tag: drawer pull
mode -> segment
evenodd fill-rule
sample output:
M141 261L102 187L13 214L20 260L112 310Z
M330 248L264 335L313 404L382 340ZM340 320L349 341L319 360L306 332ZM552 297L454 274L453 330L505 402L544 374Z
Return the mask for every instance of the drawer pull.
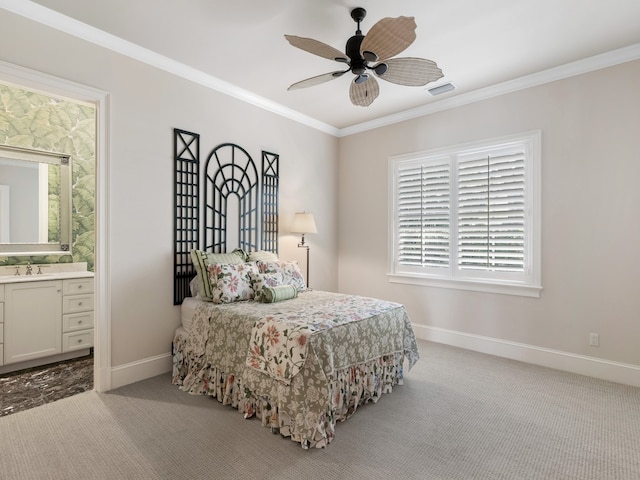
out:
M79 319L78 324L82 324L83 323L81 319L80 321Z
M82 306L82 302L80 302L82 301L78 302L78 306Z
M78 289L82 289L84 287L81 285L82 284L78 285Z
M82 339L78 339L77 342L78 344L82 343Z

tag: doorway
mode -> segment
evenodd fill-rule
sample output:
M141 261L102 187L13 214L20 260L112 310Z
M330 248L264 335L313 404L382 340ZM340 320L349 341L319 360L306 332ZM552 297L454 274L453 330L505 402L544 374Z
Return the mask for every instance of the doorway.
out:
M4 62L0 62L0 84L35 92L55 99L92 107L95 111L95 119L92 149L94 153L94 217L93 221L94 229L93 267L95 284L93 374L93 389L99 392L111 389L110 330L110 316L107 280L108 276L108 215L107 169L108 109L109 94L103 91Z

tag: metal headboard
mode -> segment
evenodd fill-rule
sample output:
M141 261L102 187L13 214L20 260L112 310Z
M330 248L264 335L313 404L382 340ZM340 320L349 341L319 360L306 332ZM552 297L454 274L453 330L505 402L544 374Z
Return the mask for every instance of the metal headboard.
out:
M207 160L205 170L205 192L204 231L204 250L219 253L238 247L246 251L254 251L258 249L258 172L251 156L241 147L234 144L226 143L218 146L212 151ZM238 197L238 229L237 233L238 245L228 245L228 225L230 221L229 201L232 196Z
M175 196L174 306L180 304L186 296L190 296L189 283L196 274L189 255L192 248L221 253L238 247L248 252L260 249L278 253L278 233L279 155L262 151L261 188L261 199L258 194L259 176L255 163L247 151L236 144L224 143L214 148L207 158L204 170L203 194L204 202L201 216L200 204L199 157L199 135L174 128ZM237 224L237 244L229 245L228 226L231 222ZM231 220L230 200L233 195L237 198L237 222ZM202 225L202 242L198 242Z
M279 205L278 201L279 183L279 155L263 151L262 154L262 237L261 250L278 252L278 213Z
M185 296L190 296L189 283L196 273L190 257L190 250L198 248L199 228L199 135L174 128L174 170L175 191L174 208L175 212L174 229L174 305L181 304Z

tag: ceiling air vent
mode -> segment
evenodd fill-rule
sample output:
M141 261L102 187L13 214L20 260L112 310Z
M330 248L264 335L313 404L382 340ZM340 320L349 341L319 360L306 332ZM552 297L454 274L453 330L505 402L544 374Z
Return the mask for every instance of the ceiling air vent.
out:
M434 96L438 95L454 90L455 86L451 83L447 83L428 89L428 91Z

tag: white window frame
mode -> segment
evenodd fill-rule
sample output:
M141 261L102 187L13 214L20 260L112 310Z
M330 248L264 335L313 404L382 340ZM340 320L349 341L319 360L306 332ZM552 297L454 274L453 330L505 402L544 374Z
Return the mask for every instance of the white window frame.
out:
M389 197L389 227L388 278L390 282L397 283L430 286L534 297L540 297L541 287L541 132L537 130L507 136L425 151L389 157L388 161ZM458 267L458 236L457 227L458 213L457 182L458 163L466 158L484 152L508 151L515 148L523 149L525 158L524 167L525 174L524 271L517 273L462 269ZM431 267L406 265L398 262L398 174L399 170L408 167L423 165L427 166L448 161L450 193L449 207L450 211L449 228L449 265L445 267Z

